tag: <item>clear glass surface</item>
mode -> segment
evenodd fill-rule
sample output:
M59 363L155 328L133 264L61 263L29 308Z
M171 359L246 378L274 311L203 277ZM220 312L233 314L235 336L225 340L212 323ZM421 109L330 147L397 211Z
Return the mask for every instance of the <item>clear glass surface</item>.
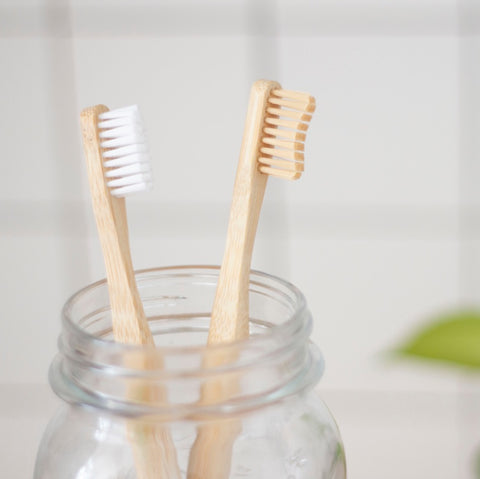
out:
M345 477L345 459L341 439L333 417L314 389L323 373L323 360L319 351L309 340L312 321L303 296L293 285L263 273L252 272L250 283L250 339L228 345L205 348L209 319L218 277L218 268L181 266L137 272L137 281L147 317L155 338L156 348L142 348L113 343L107 286L103 281L89 286L72 297L65 305L58 353L51 366L50 379L53 390L63 399L63 404L48 425L38 452L34 479L157 479L145 476L139 469L134 450L162 445L158 435L144 436L140 445L131 428L151 427L169 433L173 442L181 477L192 479L260 478L291 479L341 479ZM223 478L203 477L204 473L191 467L187 475L189 459L198 432L207 429L224 431L234 424L231 449L223 448L222 434L214 435L213 460L229 463ZM206 387L229 384L227 395L204 395ZM140 384L143 388L162 391L162 399L154 395L131 395Z

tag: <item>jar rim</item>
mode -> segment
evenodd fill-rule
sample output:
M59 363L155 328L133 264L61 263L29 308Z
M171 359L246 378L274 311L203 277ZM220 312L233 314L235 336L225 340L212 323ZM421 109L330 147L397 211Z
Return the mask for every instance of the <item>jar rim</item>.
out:
M257 281L262 279L272 281L285 288L292 294L295 309L288 319L279 324L271 325L265 335L253 336L245 339L237 340L225 344L197 345L141 345L121 343L99 337L88 332L74 321L71 316L73 305L84 295L97 288L107 284L106 277L82 288L69 297L63 307L61 312L62 324L66 331L73 333L81 343L89 343L101 348L108 347L111 352L116 350L131 351L159 350L166 354L199 354L208 347L209 351L226 352L240 347L244 344L254 346L264 341L266 335L272 339L288 337L302 329L303 323L297 320L303 316L307 308L306 300L302 292L293 284L277 276L257 270L250 270L250 285L261 284ZM179 274L174 274L182 271L190 273L201 270L214 273L220 271L220 267L216 265L174 265L135 270L136 279L140 279L144 276L183 276Z
M50 369L50 382L55 392L66 401L110 410L120 414L185 418L199 414L214 417L228 415L273 403L312 387L322 377L324 365L320 351L308 340L313 322L304 296L296 286L271 274L251 270L250 275L250 292L261 305L282 306L282 312L274 314L278 322L265 321L252 303L250 323L259 329L248 338L224 344L209 345L205 342L190 344L135 345L116 342L101 336L112 332L97 321L102 317L109 319L108 282L104 279L83 288L69 298L62 311L62 333L59 339L59 352ZM181 291L183 283L213 291L219 276L220 267L208 265L179 265L140 270L135 273L141 297L148 309L155 301L173 300L172 305L188 297L175 293L175 288L163 290L162 282L178 284ZM189 400L197 395L199 386L234 376L245 378L243 385L232 398L226 398L220 402L207 403ZM124 396L125 387L140 380L167 389L175 398L178 391L189 391L187 402L174 400L164 404L145 397L139 402ZM158 360L162 367L144 368L145 361L154 364ZM211 314L197 311L199 318L209 319ZM88 328L101 324L97 334ZM222 356L233 360L225 362L215 360ZM172 334L185 331L182 324ZM84 309L92 307L97 304L86 316ZM156 320L154 309L148 319ZM191 317L188 311L184 317L190 322ZM203 303L203 307L210 308L211 304ZM183 386L177 391L178 380ZM209 358L215 359L210 365Z

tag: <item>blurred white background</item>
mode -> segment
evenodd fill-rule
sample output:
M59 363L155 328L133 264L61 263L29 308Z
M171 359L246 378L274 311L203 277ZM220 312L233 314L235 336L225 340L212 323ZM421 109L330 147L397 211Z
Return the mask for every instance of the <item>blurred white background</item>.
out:
M222 257L229 206L250 85L257 78L277 79L287 89L308 91L317 98L317 109L307 138L305 175L296 184L270 180L252 266L290 280L304 291L315 319L314 339L324 352L328 368L319 388L338 421L345 442L350 479L470 479L480 439L480 380L416 363L392 363L383 356L436 311L480 299L480 164L477 159L480 149L480 3L461 0L311 0L175 0L69 0L0 0L0 137L2 144L0 207L0 259L2 319L0 323L0 469L2 477L22 479L31 477L38 441L57 401L47 384L47 370L56 350L61 306L73 291L105 275L92 213L77 120L81 109L99 102L115 108L138 102L148 130L155 177L155 191L128 200L132 250L135 268L177 264L220 264Z

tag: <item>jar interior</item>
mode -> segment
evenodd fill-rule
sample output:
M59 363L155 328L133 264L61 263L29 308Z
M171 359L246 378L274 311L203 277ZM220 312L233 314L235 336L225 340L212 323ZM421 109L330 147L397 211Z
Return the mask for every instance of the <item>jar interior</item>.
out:
M318 350L307 341L313 324L302 295L293 285L264 273L252 272L249 291L250 309L250 338L223 345L207 346L208 327L220 268L209 266L181 266L141 271L136 274L138 288L155 342L155 347L121 344L113 341L111 314L106 281L101 281L81 290L66 303L63 313L63 328L59 343L60 354L52 367L50 376L52 387L63 399L93 403L97 407L104 404L132 414L174 414L185 417L201 408L204 414L229 414L234 410L253 408L266 402L276 401L303 388L312 387L318 380L323 370L323 362ZM139 380L153 388L158 387L168 392L169 404L155 404L144 398L133 403L126 393L135 381ZM213 381L234 381L238 384L235 394L212 403L198 403L202 388Z
M147 318L157 347L178 347L205 346L207 338L211 311L214 299L218 277L218 267L186 267L181 269L168 268L142 271L137 274L137 284ZM263 273L253 272L249 290L250 314L250 336L255 337L275 332L280 333L283 326L294 319L305 307L304 298L294 286ZM79 329L89 335L109 341L113 341L112 322L107 285L104 280L82 290L70 299L65 306L63 317L69 326Z

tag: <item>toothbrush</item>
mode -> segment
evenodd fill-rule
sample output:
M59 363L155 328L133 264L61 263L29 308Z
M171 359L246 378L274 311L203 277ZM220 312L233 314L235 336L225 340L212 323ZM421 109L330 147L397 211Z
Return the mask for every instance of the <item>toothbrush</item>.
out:
M208 345L228 343L249 338L249 281L252 252L262 203L269 175L294 180L300 177L304 168L304 143L309 122L315 109L315 100L309 94L285 90L277 82L261 80L252 85L245 128L235 182L224 256L220 271L212 312L208 338ZM190 454L188 474L188 479L225 479L229 476L232 446L240 428L239 421L217 421L200 427ZM203 389L201 402L208 404L227 399L239 389L235 381L226 380L207 383ZM206 366L210 367L232 361L232 357L216 353L209 356Z
M83 109L81 116L81 127L94 212L105 262L112 317L113 338L119 342L154 347L154 342L142 305L135 279L130 252L125 197L133 193L150 189L152 183L150 163L143 127L138 108L134 106L110 111L104 104ZM162 427L138 421L128 421L129 440L131 440L138 479L176 479L181 477L176 458L176 453L169 431ZM154 398L164 402L166 398L164 391L147 387L144 383L128 389L130 399ZM154 367L145 360L142 367L149 368Z

